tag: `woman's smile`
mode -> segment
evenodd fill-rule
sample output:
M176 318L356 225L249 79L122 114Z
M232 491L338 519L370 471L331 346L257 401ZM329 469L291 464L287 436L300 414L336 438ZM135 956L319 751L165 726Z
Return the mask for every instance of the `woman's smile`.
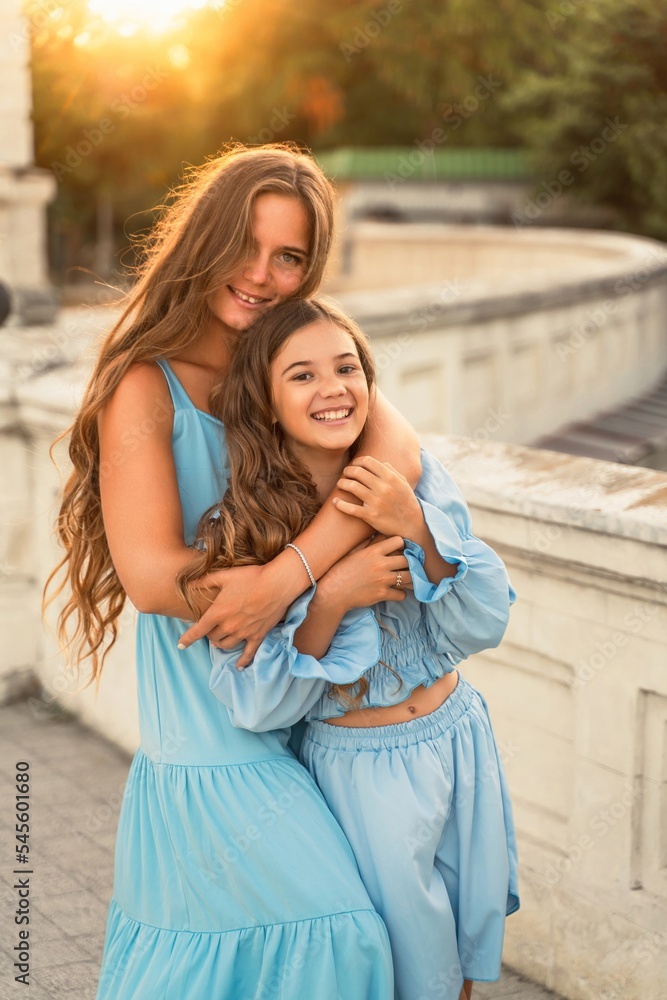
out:
M244 291L229 284L227 288L239 302L248 307L253 308L264 306L271 303L271 299Z

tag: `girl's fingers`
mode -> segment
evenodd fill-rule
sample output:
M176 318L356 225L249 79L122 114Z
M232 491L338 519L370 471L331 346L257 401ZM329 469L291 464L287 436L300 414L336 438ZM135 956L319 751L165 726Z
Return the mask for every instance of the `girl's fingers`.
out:
M395 572L399 571L404 574L409 572L409 565L404 556L397 556L394 558L388 557L387 562L387 567L390 571Z
M337 483L337 487L356 496L363 501L369 499L372 495L372 491L365 485L352 479L342 478Z
M390 555L396 552L400 553L404 550L405 542L401 536L391 536L377 543L378 551L386 555Z
M372 473L381 478L387 478L387 470L385 464L370 455L364 455L354 459L348 468L359 468L364 469Z
M332 502L337 509L344 513L362 520L365 520L365 513L364 508L352 503L337 497L335 497Z
M395 588L389 588L385 597L384 596L384 600L393 601L403 601L407 597L406 590L400 589Z
M373 472L368 470L361 466L347 465L343 471L343 477L347 477L362 483L370 489L377 484L378 476Z

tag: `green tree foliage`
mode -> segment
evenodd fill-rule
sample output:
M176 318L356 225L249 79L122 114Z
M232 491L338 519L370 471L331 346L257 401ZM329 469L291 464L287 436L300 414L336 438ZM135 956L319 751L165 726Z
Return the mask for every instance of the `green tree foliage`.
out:
M598 0L576 4L568 0L552 5L547 14L553 34L556 66L549 76L529 69L520 76L504 104L515 117L523 140L534 150L536 166L542 177L549 180L566 170L572 177L567 193L613 211L621 227L667 240L667 4L666 0Z
M159 204L187 165L201 162L231 139L253 143L292 140L321 151L343 145L412 145L437 134L439 146L527 146L537 151L545 177L567 165L575 177L572 192L616 206L626 226L661 234L667 225L665 170L665 0L364 0L212 0L207 7L186 12L161 34L145 29L126 37L90 11L88 0L26 0L31 37L37 163L55 172L60 190L52 212L52 255L64 279L73 261L105 273L121 266L118 256L110 260L108 246L127 247L129 236L151 226L149 206ZM600 135L607 117L629 125L599 158L580 171L569 161L574 152Z

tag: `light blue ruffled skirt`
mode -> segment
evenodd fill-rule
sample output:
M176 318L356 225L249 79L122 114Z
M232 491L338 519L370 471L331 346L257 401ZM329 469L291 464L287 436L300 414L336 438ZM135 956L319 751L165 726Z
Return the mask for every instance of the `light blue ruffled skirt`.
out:
M308 725L301 749L302 760L311 771L352 846L368 893L388 928L394 960L397 1000L458 1000L463 980L496 980L500 974L505 917L519 907L516 841L505 775L483 697L460 676L456 689L436 712L402 724L371 728L340 727L317 721Z
M134 759L125 793L117 840L114 896L109 911L106 944L97 997L101 1000L362 1000L393 1000L393 973L387 933L362 884L350 847L310 776L273 733L255 738L252 746L263 751L247 762L206 766L154 763L140 750ZM233 741L235 732L231 727L225 737Z

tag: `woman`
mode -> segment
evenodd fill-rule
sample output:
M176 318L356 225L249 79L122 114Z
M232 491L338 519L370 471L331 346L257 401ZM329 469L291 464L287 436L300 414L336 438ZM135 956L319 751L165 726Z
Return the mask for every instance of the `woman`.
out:
M224 427L208 407L212 391L223 379L236 340L262 310L292 296L307 296L318 287L331 243L333 210L330 186L311 159L289 148L234 149L200 171L164 217L124 314L103 345L71 434L70 455L75 466L65 490L58 526L65 553L61 566L71 593L58 622L77 663L89 655L97 679L127 595L138 610L137 659L141 746L133 762L119 824L115 881L97 1000L202 1000L280 996L282 1000L389 1000L393 995L391 961L385 929L362 886L350 848L311 779L287 747L288 730L258 734L235 731L223 706L209 692L210 661L207 643L190 644L203 635L223 649L245 641L244 662L249 663L263 637L310 582L300 555L290 547L268 564L219 571L202 594L202 618L181 643L188 608L177 592L175 578L191 559L198 516L224 492ZM317 578L372 530L327 504L296 542ZM363 449L381 460L391 457L414 484L419 477L418 442L406 423L379 397ZM387 573L379 560L375 573L385 589Z

